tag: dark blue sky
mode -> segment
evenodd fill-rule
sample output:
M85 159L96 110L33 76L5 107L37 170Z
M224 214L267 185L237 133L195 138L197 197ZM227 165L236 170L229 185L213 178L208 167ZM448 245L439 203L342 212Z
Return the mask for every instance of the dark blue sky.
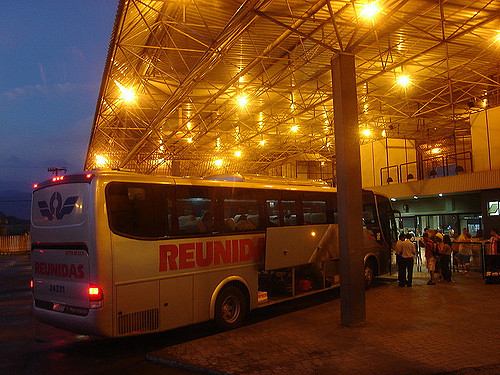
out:
M32 183L50 178L47 168L65 166L70 173L82 170L110 39L117 7L118 0L1 0L0 5L0 157L0 191L8 189L30 191Z

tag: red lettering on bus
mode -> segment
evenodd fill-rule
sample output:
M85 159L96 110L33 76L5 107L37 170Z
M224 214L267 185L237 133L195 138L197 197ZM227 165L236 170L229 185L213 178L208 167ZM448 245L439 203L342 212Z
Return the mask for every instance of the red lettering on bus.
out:
M232 240L232 262L239 262L239 251L238 240Z
M231 263L231 241L227 240L225 246L224 246L222 241L214 241L214 264L217 265L221 263L221 259L223 264L226 264Z
M170 270L176 270L178 269L176 260L178 256L178 249L176 245L160 245L159 249L160 255L160 263L159 270L160 272Z
M179 268L181 269L194 268L195 266L194 255L195 257L194 250L195 248L194 243L185 243L179 245Z
M214 254L213 250L213 246L208 246L208 242L206 247L204 247L202 242L197 242L196 245L196 264L201 267L205 267L210 266L213 262L213 258Z
M187 243L163 245L159 245L159 272L180 270L198 267L208 267L214 265L237 263L251 260L260 261L263 254L265 243L265 238L258 238L255 246L252 239L247 238L245 239L239 239L220 241L193 242Z
M68 264L45 262L35 262L34 266L34 273L38 275L60 277L70 278L83 279L85 275L84 272L84 265L80 264L78 265L72 264L68 265Z
M247 261L253 258L254 249L253 242L251 239L241 239L240 241L239 239L240 251L240 262Z

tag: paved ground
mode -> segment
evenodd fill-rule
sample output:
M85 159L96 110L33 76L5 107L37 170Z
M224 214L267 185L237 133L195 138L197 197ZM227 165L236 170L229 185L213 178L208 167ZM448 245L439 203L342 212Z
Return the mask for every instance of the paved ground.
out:
M425 285L429 277L424 273L417 273L412 288L399 288L394 278L366 293L367 321L365 326L351 328L340 326L340 300L325 298L326 302L250 324L237 330L213 335L174 345L149 353L148 360L171 365L176 364L209 373L242 374L422 374L449 373L459 375L500 373L500 285L486 285L479 274L468 277L454 273L454 283L439 282L434 286Z

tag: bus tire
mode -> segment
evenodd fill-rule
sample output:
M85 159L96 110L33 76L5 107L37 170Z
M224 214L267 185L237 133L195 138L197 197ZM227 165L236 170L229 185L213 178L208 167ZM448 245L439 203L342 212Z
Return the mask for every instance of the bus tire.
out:
M364 267L365 288L365 289L369 289L372 285L373 283L373 279L375 276L375 271L376 273L374 261L370 260L367 260Z
M248 303L244 293L241 289L235 286L225 286L220 292L217 297L215 305L215 325L221 330L225 331L237 328L241 326L245 318L248 308Z

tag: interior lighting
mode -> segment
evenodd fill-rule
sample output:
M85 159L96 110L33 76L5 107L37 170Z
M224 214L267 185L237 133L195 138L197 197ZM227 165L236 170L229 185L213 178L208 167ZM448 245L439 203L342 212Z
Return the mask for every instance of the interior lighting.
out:
M108 160L106 158L101 155L96 155L95 158L97 167L101 167L105 166L108 162Z
M387 133L386 135L386 131L385 128L382 132L382 137L386 137Z
M418 199L418 196L414 195L413 197L414 199Z
M189 143L193 143L193 139L194 138L190 137L188 138L187 139L188 144Z
M438 195L439 197L443 197L443 193L439 193Z
M390 200L394 202L398 199L395 198L391 198Z
M410 77L407 75L400 75L402 76L398 76L396 79L397 84L405 88L411 83Z
M362 5L362 9L360 13L360 16L366 19L373 19L375 16L380 10L380 9L377 3L379 1L373 1L375 2L364 4L366 5Z
M297 125L293 125L290 129L291 132L297 132L299 128L299 126Z
M488 103L488 98L487 100L486 98L482 100L482 104L483 108L487 107Z
M312 237L315 237L316 236L316 232L312 231L311 234Z
M366 129L362 130L362 135L366 137L370 137L371 135L371 130L368 128L364 128Z
M432 150L431 148L431 153L434 154L438 154L442 151L441 150L440 148L433 148Z
M246 106L248 102L248 98L244 95L241 95L241 96L237 98L237 102L239 106L243 108L244 107Z
M121 99L128 103L134 102L136 99L136 95L134 91L133 90L122 85L114 79L115 84L116 84L120 91L120 99Z
M214 165L218 167L221 167L223 165L223 161L222 159L218 159L214 161Z
M262 140L259 141L259 145L262 146L264 146L266 142L263 138Z
M237 157L241 157L242 156L242 152L239 150L237 150L234 155Z

